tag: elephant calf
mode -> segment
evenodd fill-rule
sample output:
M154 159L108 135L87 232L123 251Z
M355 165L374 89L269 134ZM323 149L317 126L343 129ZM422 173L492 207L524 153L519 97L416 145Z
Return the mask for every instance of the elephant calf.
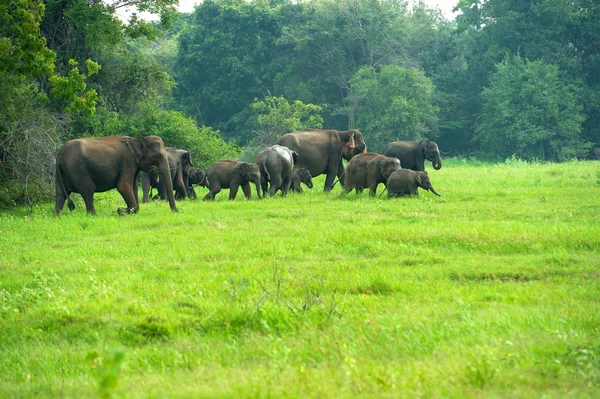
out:
M355 155L346 166L346 173L344 189L346 193L350 192L354 187L358 193L368 186L371 196L375 196L377 188L380 183L386 183L391 174L401 168L400 162L397 158L384 156L376 153L370 153L368 152Z
M418 189L419 187L425 190L429 190L436 195L441 196L433 189L427 172L418 172L407 169L400 169L391 174L387 181L386 187L388 191L388 198L411 195L418 196Z
M195 191L193 185L196 185L208 188L208 184L205 172L200 168L195 167L191 167L189 170L189 176L188 181L190 186L187 188L188 196L193 199L198 199Z
M260 190L260 172L257 164L228 160L221 160L210 165L206 173L210 191L205 195L204 200L213 200L215 196L223 188L230 188L229 200L235 199L239 187L241 186L244 193L247 199L251 198L250 182L255 184L258 198L263 199Z
M295 192L302 193L301 183L304 183L309 189L313 189L313 184L312 177L309 170L305 168L295 168L292 174L291 185L290 189Z

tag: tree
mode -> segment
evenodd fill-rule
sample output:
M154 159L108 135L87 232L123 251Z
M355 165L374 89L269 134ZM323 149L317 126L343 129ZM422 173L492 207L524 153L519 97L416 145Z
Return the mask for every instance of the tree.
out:
M357 116L356 127L363 132L368 139L370 150L381 151L390 142L396 140L418 140L426 138L432 139L436 137L437 131L437 108L431 103L434 90L433 82L423 74L422 70L405 68L398 66L388 65L381 68L380 73L371 67L362 67L350 80L352 91L350 98L351 106L355 108Z
M575 157L585 157L591 145L583 140L581 125L585 118L579 95L580 91L578 86L561 81L559 67L540 61L529 62L518 56L507 57L500 63L496 65L496 72L491 76L489 86L482 91L483 106L479 121L476 127L477 139L481 142L483 149L494 155L505 157L513 155L528 159L537 158L543 160L560 161Z
M320 114L322 107L311 104L305 104L298 100L290 102L283 97L273 97L271 96L262 101L255 100L250 106L255 120L253 125L257 126L253 140L246 145L242 158L249 161L254 161L258 152L265 147L275 144L278 138L282 135L296 130L303 129L313 128L317 129L322 128L323 119Z
M175 94L178 104L188 115L192 116L201 124L209 125L225 129L235 115L245 110L255 97L265 95L272 91L273 65L271 61L275 53L274 48L280 27L274 15L274 10L269 2L247 2L243 0L208 0L196 7L193 18L179 35L180 53L175 65L176 77L178 84ZM239 138L240 132L235 126L223 131L227 138ZM243 143L248 138L240 138Z

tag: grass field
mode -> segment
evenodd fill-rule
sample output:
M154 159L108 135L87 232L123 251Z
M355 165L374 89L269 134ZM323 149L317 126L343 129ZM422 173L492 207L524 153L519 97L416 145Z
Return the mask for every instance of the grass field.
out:
M115 193L96 194L97 217L87 216L79 195L75 211L56 218L50 203L35 207L30 215L25 208L0 214L0 398L56 397L151 398L175 397L456 398L600 398L600 162L573 162L561 164L529 164L517 161L495 165L447 160L440 171L429 170L431 181L442 198L422 191L420 197L390 200L352 193L340 199L340 187L327 194L322 192L323 178L315 179L315 189L285 198L227 202L227 192L220 193L216 202L179 201L179 214L171 214L167 203L143 204L138 215L118 217L115 209L124 203Z

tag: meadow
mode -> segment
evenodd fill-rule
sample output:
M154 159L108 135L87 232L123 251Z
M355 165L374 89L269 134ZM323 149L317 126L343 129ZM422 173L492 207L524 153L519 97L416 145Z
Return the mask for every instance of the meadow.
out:
M227 201L227 189L214 202L178 201L179 214L172 214L166 202L142 204L139 214L121 217L115 212L124 202L116 192L96 194L97 216L87 216L81 198L75 194L76 209L54 218L52 202L0 213L0 397L235 398L245 397L386 398L600 398L600 163L591 161L558 164L526 163L515 159L499 165L461 159L445 161L442 170L428 169L433 186L443 197L421 191L419 198L370 198L367 192L339 197L340 187L324 194L322 176L315 180L315 188L301 194L247 201L240 193L234 202Z

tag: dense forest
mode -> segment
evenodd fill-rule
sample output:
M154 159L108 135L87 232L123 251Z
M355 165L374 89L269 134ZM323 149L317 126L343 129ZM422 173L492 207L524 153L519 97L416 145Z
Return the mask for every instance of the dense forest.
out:
M503 160L508 157L554 161L600 157L600 4L595 0L458 0L456 19L446 20L438 10L400 0L206 0L189 15L175 12L176 0L1 0L0 9L0 207L52 197L55 153L63 142L76 137L159 134L167 145L191 150L196 164L204 167L219 158L252 158L258 149L293 129L312 127L362 130L370 151L381 151L389 141L405 139L434 139L446 154ZM116 16L119 9L132 6L159 16L153 23L134 15L125 23Z

